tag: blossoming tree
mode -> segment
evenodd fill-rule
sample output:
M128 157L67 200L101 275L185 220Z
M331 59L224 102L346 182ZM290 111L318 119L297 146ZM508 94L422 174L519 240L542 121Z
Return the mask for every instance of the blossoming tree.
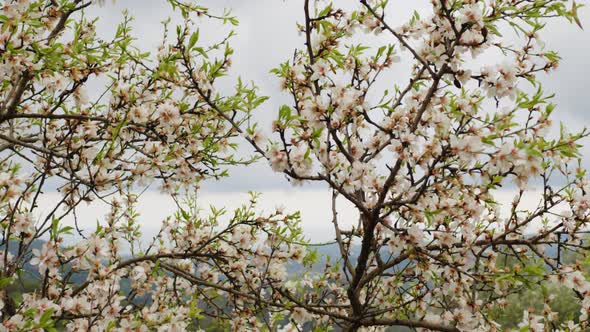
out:
M163 223L160 233L149 246L139 246L141 231L133 205L142 189L155 180L166 193L191 192L202 179L224 176L226 165L251 162L233 157L235 130L218 112L222 110L232 115L233 124L240 125L264 99L255 95L255 89L239 84L234 95L222 96L212 89L216 79L224 75L230 63L232 51L227 44L230 34L209 45L199 44L199 33L193 19L200 15L235 25L235 18L227 15L217 16L194 4L169 0L185 20L171 32L166 25L159 54L151 56L134 47L129 17L120 24L112 40L104 41L95 36L95 20L84 15L91 2L79 0L53 1L4 1L0 14L1 97L0 108L0 186L1 218L0 285L1 330L53 330L65 328L72 331L127 329L184 330L194 319L211 316L226 320L231 317L214 292L218 290L240 305L240 312L255 311L251 304L261 305L262 292L270 284L285 278L286 260L303 260L303 246L289 242L301 242L297 216L278 212L263 216L253 214L256 197L221 224L222 208L201 215L191 201L184 205L178 197L179 212ZM101 201L111 208L94 232L84 232L90 225L77 219L76 207L89 201ZM62 198L48 211L38 209L44 192L57 188ZM265 247L256 247L255 238L266 238ZM130 248L130 255L121 248Z
M306 47L275 71L294 100L294 105L282 107L274 128L281 138L267 153L274 170L283 171L294 181L322 181L328 183L335 196L343 196L359 210L360 222L351 230L341 228L335 208L333 225L341 255L341 268L333 283L341 285L337 293L327 298L324 286L298 299L311 317L315 314L347 330L395 325L444 331L500 330L489 309L503 304L507 296L548 279L564 284L575 292L582 306L578 321L560 327L549 301L545 311L526 313L520 327L526 330L562 329L579 330L587 327L590 285L581 272L583 261L563 264L563 252L583 252L588 246L582 235L587 228L588 184L580 164L577 141L587 133L569 134L563 129L554 139L547 136L555 106L542 90L536 75L556 68L560 57L546 49L540 38L548 18L558 17L579 23L576 4L559 1L432 1L432 14L424 19L417 14L406 24L388 21L388 1L360 1L357 10L348 12L331 5L305 2L305 22L299 27L306 38ZM398 80L392 91L376 91L375 84L404 55L414 62L410 76ZM495 188L512 185L516 194L508 214L503 215L494 197ZM541 187L537 208L526 210L520 203L534 185ZM376 33L386 41L374 50L354 42ZM346 304L336 310L315 310L312 304L329 303ZM361 245L358 256L352 253L357 238Z
M510 295L522 293L530 286L556 283L572 290L582 310L569 320L553 312L549 295L543 312L526 311L519 329L584 331L589 326L590 284L583 273L590 195L585 172L580 166L579 141L587 133L569 134L564 128L552 137L550 116L555 108L536 77L557 67L559 55L546 49L540 37L548 19L566 19L579 24L576 2L553 0L432 1L431 14L423 19L417 13L405 24L388 20L389 2L359 0L352 9L321 1L303 0L301 30L306 42L293 58L273 70L294 102L281 107L272 128L276 135L267 141L250 120L252 113L266 98L238 80L234 94L216 92L215 81L228 72L233 52L227 43L232 33L209 45L201 43L195 17L236 25L230 14L217 15L189 1L167 0L185 20L171 32L165 24L162 44L155 56L134 47L129 18L120 25L113 39L105 42L94 35L95 21L83 14L92 3L80 0L8 0L2 8L0 46L2 85L0 107L1 288L2 330L183 330L213 325L218 329L239 331L378 330L393 326L442 331L499 331L494 315ZM325 182L333 193L332 221L339 253L317 273L310 267L315 260L298 225L300 216L279 210L263 216L255 212L256 197L223 221L223 209L200 213L193 198L183 201L176 193L195 190L202 179L226 175L227 166L253 161L234 158L235 143L241 139L293 183ZM140 246L136 194L153 181L178 201L178 212L165 221L157 237L147 246ZM76 206L92 199L107 202L111 208L94 232L82 232L76 219ZM335 200L341 195L359 211L359 224L351 229L341 225ZM55 208L39 218L38 201L51 185L63 194ZM513 186L516 196L504 214L494 194L501 186ZM408 77L392 77L391 70L402 57L412 64ZM521 206L526 195L538 195L538 204L533 210ZM357 43L373 34L379 35L377 48ZM95 81L107 86L94 96L85 91ZM304 270L288 275L287 266L302 262ZM20 295L18 291L33 279L36 286ZM121 251L123 242L132 249L129 256ZM64 240L75 235L79 238L73 245ZM70 216L77 222L71 227L64 221Z

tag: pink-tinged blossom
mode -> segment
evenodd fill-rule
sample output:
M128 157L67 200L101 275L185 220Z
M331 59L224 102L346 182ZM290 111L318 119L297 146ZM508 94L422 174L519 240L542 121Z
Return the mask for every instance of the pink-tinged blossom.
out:
M287 158L287 154L283 151L280 150L278 146L272 146L268 152L267 153L272 169L276 172L281 172L287 169L288 165Z
M144 123L148 121L149 119L149 112L146 106L142 105L132 107L129 113L130 120L136 123Z
M174 126L179 125L182 120L180 116L180 112L177 106L168 101L166 101L157 107L155 115L156 119L164 126Z
M319 60L311 66L311 68L313 73L310 78L310 80L314 81L326 76L326 75L329 70L329 64L327 61L323 60Z
M57 266L59 262L56 253L54 246L49 242L45 242L42 247L41 250L37 249L32 249L33 257L30 262L31 265L37 265L40 273L45 273L46 270L53 274L57 271Z

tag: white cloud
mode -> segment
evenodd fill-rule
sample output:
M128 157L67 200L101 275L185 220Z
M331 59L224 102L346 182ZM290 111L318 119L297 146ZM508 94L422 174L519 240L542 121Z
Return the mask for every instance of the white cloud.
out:
M324 190L313 190L311 191L270 191L262 193L257 205L257 211L261 213L272 212L278 207L284 207L286 212L292 213L300 210L304 232L312 242L322 242L334 240L334 233L332 224L331 203L331 192ZM174 201L170 196L154 192L145 192L138 200L137 210L140 214L138 221L142 227L144 244L155 236L160 228L162 221L175 213L176 207ZM250 196L246 193L231 192L223 193L200 193L198 197L198 204L205 216L212 206L226 209L228 217L232 215L233 211L248 202ZM102 202L96 201L89 204L81 204L76 210L78 224L85 233L94 230L97 223L104 224L105 216L109 211L109 206ZM358 213L350 203L342 199L337 200L339 224L346 228L356 224L358 220ZM43 194L39 200L39 205L35 215L38 221L44 219L47 215L60 200L61 194L54 192ZM69 225L74 226L74 216L71 214L63 220L63 225Z
M301 215L304 234L314 243L322 243L334 240L335 234L332 221L331 200L331 191L319 189L315 190L283 191L264 191L257 204L257 212L261 213L274 211L278 207L284 207L288 213L299 211ZM173 200L167 195L154 192L145 192L138 201L137 210L140 214L138 221L142 227L143 238L145 244L156 235L161 226L161 222L176 211L176 206ZM249 201L248 193L232 192L217 193L213 192L203 192L198 195L198 205L206 215L212 205L217 208L226 208L228 217L236 209ZM104 217L109 211L108 205L98 201L90 204L82 204L76 210L79 226L86 231L93 231L97 223L104 224ZM358 211L347 201L340 197L337 201L338 222L342 229L349 229L358 223ZM36 215L39 219L45 217L59 201L61 196L58 192L43 194L39 201L39 206ZM495 192L494 197L501 205L501 210L503 217L509 216L510 206L515 194L514 190L504 189ZM534 210L542 196L540 190L531 190L525 194L519 206L520 210ZM69 215L64 221L64 225L74 225L73 215Z

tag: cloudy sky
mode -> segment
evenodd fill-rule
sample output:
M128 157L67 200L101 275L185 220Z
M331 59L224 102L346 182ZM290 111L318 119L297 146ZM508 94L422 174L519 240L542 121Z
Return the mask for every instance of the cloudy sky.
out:
M289 97L280 91L278 81L268 71L292 56L294 49L303 47L303 38L296 32L295 24L303 20L303 0L204 0L200 3L217 13L231 8L234 15L238 17L240 24L232 44L235 50L232 71L248 81L254 81L260 88L262 94L270 96L270 100L261 107L256 116L257 121L268 128L280 105L290 103ZM272 172L264 162L257 165L231 169L229 178L216 182L205 182L201 196L202 207L211 204L220 206L235 207L247 199L245 191L252 190L264 193L260 206L267 211L277 205L284 205L290 210L301 210L304 227L313 241L328 241L332 236L329 212L330 193L325 187L309 186L292 188L282 176ZM557 50L564 59L557 71L542 80L545 89L556 93L555 102L558 106L555 120L562 121L572 130L579 130L590 123L590 117L587 100L590 72L590 10L583 7L580 11L581 22L589 28L585 31L561 21L549 23L544 35L547 48ZM160 22L169 17L174 21L178 19L164 0L106 0L104 7L92 6L90 14L99 17L98 34L107 38L113 34L122 17L121 12L126 9L136 18L133 24L138 45L145 50L153 50L159 43L162 29ZM142 221L151 229L174 210L173 204L162 195L152 192L144 195L139 210L143 212ZM394 9L389 16L390 23L403 23L411 16L412 10L429 11L429 1L389 1ZM91 206L82 209L81 216L92 224L104 214L104 206ZM341 202L341 215L349 225L357 218L353 208ZM216 37L216 27L205 29L211 22L204 20L203 38ZM502 201L509 201L514 193L506 191L499 194ZM56 194L48 193L44 204L48 205L56 198ZM590 142L586 142L585 150L590 157ZM336 4L342 3L351 4L350 0L336 0ZM584 162L589 165L590 158L586 157ZM535 198L530 198L531 205Z

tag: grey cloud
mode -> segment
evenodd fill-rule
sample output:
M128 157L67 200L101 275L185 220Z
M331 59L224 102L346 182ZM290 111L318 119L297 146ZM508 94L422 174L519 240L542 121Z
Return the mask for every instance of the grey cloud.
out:
M294 49L303 47L303 38L297 34L295 23L303 21L302 0L205 0L200 3L214 11L220 12L225 8L233 8L233 13L240 19L240 25L237 29L238 34L232 44L236 51L234 58L233 75L224 81L223 88L230 88L238 73L245 81L254 81L260 88L262 93L273 97L257 111L256 119L262 126L268 129L280 104L288 104L292 101L279 87L278 81L268 71L292 56ZM590 124L590 119L586 114L588 110L587 92L588 88L590 49L590 11L583 7L580 12L582 22L589 29L582 31L574 25L566 24L562 20L549 22L545 33L545 41L548 49L556 49L564 59L557 71L548 76L541 77L545 90L557 93L554 101L558 106L555 118L556 122L563 121L574 131ZM118 0L113 4L108 1L104 8L93 8L93 12L103 20L101 32L107 34L112 33L121 17L120 10L127 9L137 19L133 23L141 48L154 48L161 35L161 21L172 14L168 5L162 0ZM280 175L273 173L265 162L253 166L230 169L231 177L218 182L207 182L204 189L220 191L283 189L288 187L287 181ZM408 18L414 8L421 10L428 8L428 1L404 1L394 3L395 10L388 14L392 22L403 22ZM585 157L586 166L590 166L590 159ZM590 142L586 141L588 148L584 150L590 152ZM352 2L340 1L347 4Z

